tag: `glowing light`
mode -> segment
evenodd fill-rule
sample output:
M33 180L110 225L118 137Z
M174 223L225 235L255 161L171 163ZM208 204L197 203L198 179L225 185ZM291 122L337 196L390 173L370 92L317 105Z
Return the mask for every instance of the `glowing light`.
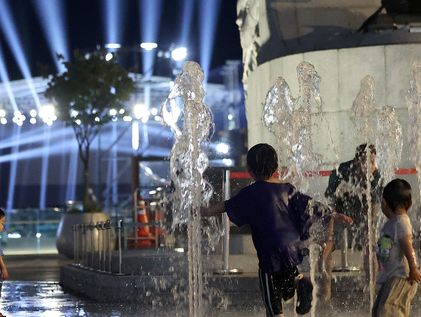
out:
M9 99L12 106L14 110L18 110L18 109L14 95L11 87L7 70L6 66L4 62L4 59L1 46L0 47L0 79L3 83Z
M19 239L21 238L21 234L19 233L8 233L7 236L9 239Z
M180 253L184 253L184 248L174 248L174 251Z
M6 111L4 109L0 109L0 118L4 118L6 115Z
M158 34L161 16L162 6L162 0L142 0L139 7L140 11L141 31L141 38L143 43L156 43L158 38ZM145 49L142 54L143 66L143 73L146 78L150 78L153 73L155 54L151 51Z
M81 121L82 120L78 119L76 121L75 119L75 123L78 125L81 125Z
M15 111L14 114L13 119L12 117L12 122L13 122L19 126L22 126L24 121L25 121L26 117L19 111Z
M132 123L132 148L135 152L136 151L139 149L140 142L139 127L139 122L136 121Z
M65 60L68 60L69 54L69 49L65 34L65 26L66 18L63 1L59 0L52 0L48 1L34 1L36 11L39 17L53 58L56 64L56 66L59 72L65 72L65 67L57 58L57 54L60 54L64 56Z
M123 119L123 121L127 122L131 122L132 121L132 117L130 116L124 116Z
M232 121L234 118L233 114L228 114L228 116L227 117L229 121Z
M133 108L133 114L136 119L140 120L145 123L148 121L150 113L146 105L142 103L137 103L139 104L135 104Z
M121 108L119 111L119 114L124 114L125 113L125 109Z
M151 190L150 192L149 190L149 195L154 195L158 192L155 190Z
M31 119L30 117L30 122L32 125L36 124L37 121L36 118L32 117Z
M222 154L228 154L228 153L230 149L229 145L225 143L218 143L216 146L216 151Z
M116 116L118 113L119 112L115 109L113 108L109 110L110 117L111 116Z
M173 49L171 52L171 57L174 61L179 62L184 61L187 57L187 48L185 47L180 47Z
M218 21L219 12L220 4L221 0L209 0L205 2L200 1L200 14L199 19L200 27L199 25L200 35L200 64L204 71L205 75L205 82L206 82L208 75L210 67L211 57L213 52L213 48L216 25Z
M223 164L227 166L233 166L234 164L233 160L231 159L223 158L225 159L222 159Z
M181 42L179 43L185 44L188 42L188 38L190 31L193 13L194 5L194 0L183 0L182 8L181 15L182 13L181 19L182 23L181 24Z
M50 126L54 123L53 122L57 120L57 116L56 114L55 107L51 104L46 104L41 107L39 112L39 116L42 120L45 123Z
M107 61L111 61L113 58L113 54L111 53L107 53L105 56L105 60Z
M37 111L35 109L31 109L30 112L29 111L31 117L34 118L37 116Z
M23 75L38 108L40 104L39 98L35 90L32 80L32 76L30 71L29 66L26 60L22 46L19 40L19 36L16 28L14 24L10 13L10 9L6 1L0 1L0 25L7 40L19 67Z
M157 204L157 202L152 202L151 201L150 206L156 206Z
M160 116L156 116L155 115L154 120L158 122L162 122L162 117Z
M140 47L145 50L148 51L150 51L156 49L158 46L158 44L153 42L144 42L140 44Z
M36 238L39 238L37 239L41 238L42 234L38 232L37 234L36 232Z
M0 117L0 123L3 125L7 124L7 122L8 122L6 118L2 117L1 119Z
M158 191L162 191L163 188L161 187L157 187L156 190Z
M95 122L100 122L100 118L99 117L95 117L94 121L95 119Z
M153 175L153 172L151 168L147 166L144 167L145 173L148 177L149 176Z
M70 113L70 116L73 118L77 117L79 113L78 112L78 111L72 109Z
M117 43L107 43L106 45L105 43L105 48L110 49L119 49L121 48L121 44Z
M150 113L152 116L156 116L158 113L158 109L155 107L154 107L150 109Z

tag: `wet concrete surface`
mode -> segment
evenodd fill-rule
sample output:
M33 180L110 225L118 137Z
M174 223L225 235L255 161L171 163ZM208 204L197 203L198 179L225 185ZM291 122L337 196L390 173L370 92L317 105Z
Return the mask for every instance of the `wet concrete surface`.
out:
M90 316L94 317L105 316L127 316L158 317L189 316L185 308L160 305L145 307L136 304L100 303L79 297L74 294L64 291L58 282L60 266L72 263L68 260L54 255L47 256L32 256L4 257L8 266L11 279L3 284L0 312L9 317L32 316L56 317L61 316ZM247 305L247 298L241 306L228 306L227 310L213 307L206 311L203 315L213 317L265 316L262 305ZM331 317L362 317L369 316L367 307L361 307L362 298L352 298L353 305L347 305L345 310L342 303L336 303L334 309L327 308L323 313L316 314L316 316ZM294 316L294 303L286 304L285 316ZM421 316L420 306L418 302L411 313L411 317ZM341 310L337 307L343 306Z

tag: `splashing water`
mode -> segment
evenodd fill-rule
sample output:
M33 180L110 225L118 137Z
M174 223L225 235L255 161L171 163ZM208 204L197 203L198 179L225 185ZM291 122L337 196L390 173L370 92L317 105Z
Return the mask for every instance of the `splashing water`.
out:
M351 110L351 117L356 127L357 133L360 136L362 143L367 143L375 135L376 123L376 119L375 86L375 82L373 76L367 75L361 80L360 89L353 103ZM367 210L366 217L368 229L368 246L369 276L370 309L374 306L376 278L375 273L375 256L374 247L376 236L373 220L375 210L373 210L371 192L372 194L372 187L371 182L372 176L372 172L368 165L369 163L370 149L367 145L365 155L367 159L363 167L363 171L365 171L365 195L367 203ZM361 191L358 195L361 202L363 202L363 194Z
M322 160L320 155L315 152L312 140L312 136L316 126L320 120L316 120L316 116L322 114L322 103L319 90L320 82L320 78L313 65L307 62L302 62L297 67L297 73L299 84L299 95L296 99L292 95L288 84L281 76L277 79L274 85L269 91L264 102L263 113L263 121L265 125L274 135L276 139L278 154L287 151L287 157L288 173L284 176L284 180L290 180L303 190L308 189L308 183L305 177L306 171L316 171L320 166Z
M175 134L175 141L171 153L170 164L171 178L174 188L172 204L173 210L173 225L187 224L188 234L188 265L189 287L189 317L202 316L203 277L201 257L201 225L200 208L202 204L207 204L212 194L212 187L202 176L208 165L208 158L202 147L210 140L214 127L212 114L209 108L203 101L205 94L202 84L204 77L203 71L197 63L187 62L184 66L181 74L176 78L174 86L162 109L163 119Z
M386 184L394 178L395 174L395 169L398 168L401 158L403 144L402 133L402 128L397 118L394 107L389 106L385 106L378 115L377 120L376 147L377 151L379 154L377 159L380 171L382 172L383 183Z
M374 83L374 79L371 75L367 75L361 80L360 89L353 103L351 110L351 117L356 127L357 132L361 139L361 143L365 143L369 141L372 136L376 126L375 116L376 108L374 95L375 93Z
M421 128L420 130L421 122L421 62L418 61L413 63L412 68L410 84L410 87L407 93L406 99L408 110L408 145L410 158L413 162L416 168L418 181L418 185L420 192L420 201L421 199Z

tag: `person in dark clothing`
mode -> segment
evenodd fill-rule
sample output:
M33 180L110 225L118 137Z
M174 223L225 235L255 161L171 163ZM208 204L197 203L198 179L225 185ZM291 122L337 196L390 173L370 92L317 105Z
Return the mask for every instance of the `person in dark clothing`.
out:
M331 206L353 219L353 224L348 228L349 234L349 244L359 250L363 250L363 262L367 280L370 278L368 256L369 247L368 238L369 234L367 217L370 209L371 211L372 226L370 229L374 238L376 233L377 213L380 206L382 186L380 181L381 176L376 163L376 149L374 145L363 143L356 148L355 156L352 160L341 163L337 169L333 170L329 178L328 186L325 192L325 197L327 197ZM321 280L319 287L320 298L329 301L331 296L331 281L332 263L331 252L336 248L339 243L338 239L342 238L344 228L337 228L334 240L333 225L330 225L330 234L332 237L325 247L322 253L321 264L322 269ZM373 272L375 280L376 271L374 268ZM377 267L376 263L373 263L373 268ZM366 194L370 191L370 195Z
M282 300L287 300L293 297L296 291L298 299L296 310L297 314L307 314L311 308L313 286L309 279L298 272L297 266L308 253L307 247L312 239L311 230L315 223L322 225L327 223L332 219L348 223L352 222L351 218L333 211L327 206L315 201L310 197L297 191L293 185L281 182L277 174L278 158L275 150L269 144L257 144L248 151L247 158L248 171L256 182L244 188L236 195L230 199L208 208L202 208L200 213L204 216L211 216L226 212L230 220L238 226L249 225L251 229L252 239L257 252L259 263L259 273L260 287L266 310L267 316L283 316Z

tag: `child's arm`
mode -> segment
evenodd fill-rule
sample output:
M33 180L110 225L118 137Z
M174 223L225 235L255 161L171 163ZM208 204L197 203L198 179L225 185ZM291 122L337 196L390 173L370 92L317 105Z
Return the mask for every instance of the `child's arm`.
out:
M2 256L0 256L0 264L1 276L2 280L6 280L9 279L9 275L7 269L7 268L3 260Z
M417 282L421 282L421 273L417 264L416 256L412 243L412 235L407 235L399 240L399 243L408 262L410 271L409 274L408 280L412 283L413 281Z
M215 216L219 214L222 214L225 210L225 205L223 201L209 207L201 207L200 211L203 218L204 217L208 217Z

